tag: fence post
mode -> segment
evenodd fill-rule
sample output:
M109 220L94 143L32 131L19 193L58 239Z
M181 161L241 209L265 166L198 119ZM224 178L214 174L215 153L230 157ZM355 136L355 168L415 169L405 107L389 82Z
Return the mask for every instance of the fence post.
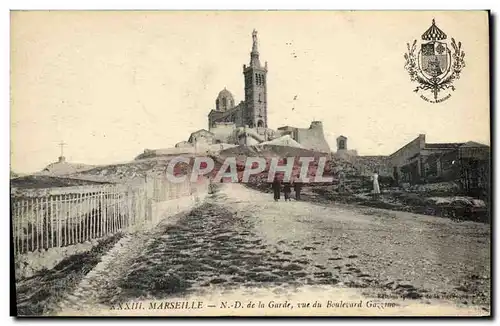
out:
M64 219L62 225L64 229L62 233L62 246L67 246L68 244L68 218L69 220L68 213L68 195L64 193L63 197L62 206L62 210L63 214L61 214L63 219Z
M13 228L13 238L14 252L17 257L18 247L17 243L18 235L17 237L18 232L18 228L17 223L19 214L18 213L19 201L13 202L15 201L11 201L12 205L11 206L11 217Z
M115 199L116 211L115 230L115 232L119 231L120 227L120 195L118 187L116 189L115 195L116 201Z
M102 202L102 190L101 188L97 196L98 204L98 211L97 209L98 214L97 219L98 223L97 224L97 233L98 237L102 237L102 215L103 211Z
M16 253L17 255L20 251L19 247L20 245L19 241L20 241L21 218L22 212L21 205L22 207L22 200L21 200L17 203L16 212L15 222L16 228L16 235L15 239L16 249Z
M31 212L30 216L31 232L31 251L34 251L35 245L35 228L36 218L35 203L35 199L33 198L31 198Z
M119 192L118 185L115 189L115 195L114 193L115 199L114 203L115 205L115 210L116 214L115 215L115 231L116 233L119 229L119 221L120 217L119 210L120 210L119 203Z
M65 217L66 215L65 224L65 244L67 247L70 243L70 205L70 194L67 194L65 195L66 199L66 204Z
M20 216L19 231L18 231L20 243L19 253L23 253L24 243L24 214L25 200L23 200L22 202L21 200Z
M90 208L90 204L89 197L82 194L82 205L85 204L84 211L85 212L82 216L83 220L83 240L84 242L88 240L89 236L89 228Z
M117 213L116 228L118 232L121 228L121 196L120 191L122 190L117 189L116 197L117 199L116 201Z
M45 244L44 248L48 249L49 247L49 199L47 198L45 198L44 203L44 222L45 226L44 230L45 236Z
M85 241L90 240L90 227L91 209L92 209L91 204L91 199L89 195L87 193L87 196L84 195L85 201L87 207L85 217L85 225L84 229L85 235Z
M53 203L54 199L52 195L51 195L49 200L50 202L50 236L51 234L50 248L53 248L54 246L54 225L53 221L54 217L54 210Z
M100 236L100 218L101 214L100 199L100 195L101 195L100 191L95 193L95 204L96 208L95 221L95 238L99 238Z
M92 220L93 226L92 230L93 234L92 239L98 238L97 237L97 223L98 205L98 201L97 194L95 191L92 196L93 206L93 211L92 209L93 215L92 213L93 218Z
M137 224L138 222L136 221L140 220L141 223L142 221L142 217L140 214L140 204L138 199L140 198L140 189L135 189L137 190L133 192L133 198L135 207L135 219Z
M82 193L79 194L80 200L80 223L79 221L80 227L80 243L83 243L86 239L86 228L87 220L86 215L88 210L86 206L86 199Z
M40 229L40 210L39 203L39 199L38 196L35 200L35 204L36 210L35 209L36 231L36 249L39 249L40 247L40 241L39 237Z
M102 189L101 190L101 234L107 234L106 229L106 203L105 188L104 188Z
M94 192L93 195L93 208L94 206L93 213L93 226L92 230L93 232L93 238L91 239L94 239L98 237L97 233L98 211L98 196L96 192Z
M128 221L127 225L129 228L133 225L132 220L132 201L133 195L132 188L129 188L127 192L127 209Z
M62 209L62 195L58 195L57 198L56 202L55 200L56 205L56 209L57 215L56 213L57 221L57 247L61 247L62 246L61 242L62 238L62 213L61 215Z
M61 247L63 246L64 230L63 231L64 219L65 215L64 214L64 202L65 195L59 195L59 203L58 208L59 214L58 212L59 219L58 217L59 223L59 232L58 236L59 242L59 247Z
M66 224L65 222L66 228L66 245L72 244L71 243L71 232L72 230L71 225L70 221L71 223L71 194L67 194L66 197L66 206L67 204L66 213Z
M21 209L21 228L20 226L21 234L21 248L20 252L22 253L24 249L25 243L24 238L24 223L25 211L26 201L23 200L22 202Z
M66 195L62 194L59 196L59 200L58 202L60 206L58 206L59 215L59 232L58 236L59 242L59 247L62 247L64 242L64 231L63 229L65 217L65 209L64 205L65 201L65 196Z
M146 221L150 221L150 217L148 213L149 213L148 206L148 201L149 197L148 196L148 192L150 184L148 181L148 178L146 177L145 189L144 200L144 206L145 210L144 212Z
M76 234L75 215L74 217L75 211L75 207L76 202L75 199L75 194L73 193L71 194L70 195L70 205L69 209L70 221L70 225L71 235L70 244L76 244Z
M104 230L104 234L107 235L108 235L108 218L107 214L108 196L108 186L105 186L103 189L103 220L104 226L103 224Z
M122 230L125 229L126 229L127 225L127 204L128 206L127 199L128 201L127 196L128 193L126 188L122 193Z
M112 186L109 186L107 189L107 227L108 233L112 233L112 213L113 213L111 205L112 203ZM109 211L108 209L109 207Z
M81 217L82 207L80 197L78 192L76 195L75 193L75 204L76 202L75 218L76 236L76 240L75 238L76 243L80 243L81 239L80 235L81 229Z
M102 197L102 213L101 211L102 219L102 231L104 235L107 235L108 234L107 229L107 195L106 190L107 192L107 186L103 187L101 191Z
M96 214L98 213L97 200L97 196L95 192L93 192L92 195L91 199L92 201L92 215L91 224L92 222L91 229L91 239L95 239L96 237L96 231L97 223Z
M112 221L111 219L112 227L112 233L115 233L116 223L115 221L116 217L116 186L114 186L113 189L112 196L111 194L112 202L112 208L113 206L112 215Z

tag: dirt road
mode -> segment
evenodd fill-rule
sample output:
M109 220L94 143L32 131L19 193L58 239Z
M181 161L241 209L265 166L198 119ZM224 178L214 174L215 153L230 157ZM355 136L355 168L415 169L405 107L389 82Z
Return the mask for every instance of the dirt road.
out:
M291 288L298 290L305 286L321 286L330 289L354 288L359 295L428 304L437 299L465 308L474 306L486 315L489 311L490 263L490 231L488 225L469 222L458 223L445 219L408 213L333 204L323 205L301 202L274 202L271 195L252 190L237 184L226 184L200 207L174 221L166 221L150 233L130 236L83 281L81 286L70 298L59 305L61 311L99 305L107 308L132 300L154 300L210 294L220 290L265 288L277 293L285 293Z

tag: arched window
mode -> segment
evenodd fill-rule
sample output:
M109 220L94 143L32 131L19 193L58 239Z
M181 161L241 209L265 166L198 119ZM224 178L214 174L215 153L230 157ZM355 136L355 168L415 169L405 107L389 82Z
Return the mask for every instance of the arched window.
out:
M260 127L264 127L264 122L261 120L259 120L257 126Z
M339 148L340 150L344 150L345 148L345 141L343 140L339 140Z
M225 97L223 97L222 100L222 104L224 109L228 108L227 107L227 101Z

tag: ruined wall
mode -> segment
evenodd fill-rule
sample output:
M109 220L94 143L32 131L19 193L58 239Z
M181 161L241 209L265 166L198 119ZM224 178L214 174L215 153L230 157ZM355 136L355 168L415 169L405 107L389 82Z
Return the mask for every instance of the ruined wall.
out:
M413 140L389 156L389 162L392 167L397 167L399 171L402 166L408 163L410 158L421 151L421 150L425 148L425 134L420 134L417 138ZM419 168L420 170L420 165Z
M338 151L333 154L336 157L341 158L352 163L355 161L358 155L358 154L356 150L336 150Z
M304 148L320 152L329 153L331 152L330 148L324 136L323 126L321 121L312 121L310 128L306 129L301 128L297 128L297 135L295 140L303 146Z
M187 141L182 141L178 143L173 147L178 148L189 148L193 147L193 144L192 144Z
M359 172L360 174L365 176L369 176L373 175L374 171L377 171L380 176L392 176L392 168L390 164L389 157L387 156L358 156L354 157L352 162L355 167Z

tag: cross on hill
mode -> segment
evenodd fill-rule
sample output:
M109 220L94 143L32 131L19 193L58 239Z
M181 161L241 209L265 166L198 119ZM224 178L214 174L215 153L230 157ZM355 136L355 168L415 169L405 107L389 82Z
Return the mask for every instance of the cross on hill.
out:
M62 141L60 142L62 143L57 144L60 146L61 150L61 155L59 156L63 157L64 156L63 154L64 146L67 145L67 144Z

